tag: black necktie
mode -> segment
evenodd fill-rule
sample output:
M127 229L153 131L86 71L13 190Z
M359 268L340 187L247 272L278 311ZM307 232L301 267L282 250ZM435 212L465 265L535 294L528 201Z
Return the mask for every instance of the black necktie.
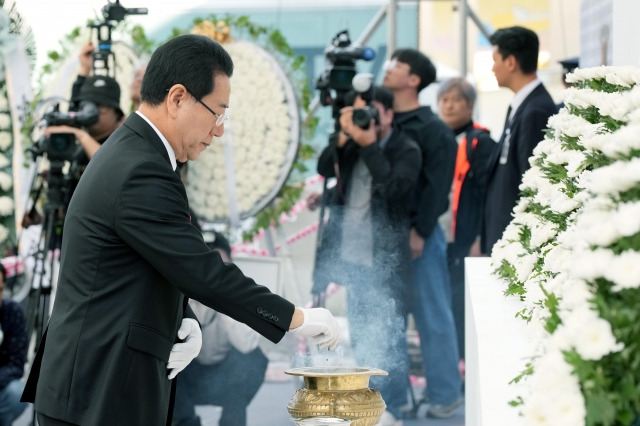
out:
M505 120L505 122L503 130L503 134L504 136L504 132L510 125L510 117L512 109L511 104L508 108Z
M506 164L507 162L510 143L510 131L511 121L510 117L512 109L511 104L508 108L503 131L499 144L500 154L499 160L499 164Z

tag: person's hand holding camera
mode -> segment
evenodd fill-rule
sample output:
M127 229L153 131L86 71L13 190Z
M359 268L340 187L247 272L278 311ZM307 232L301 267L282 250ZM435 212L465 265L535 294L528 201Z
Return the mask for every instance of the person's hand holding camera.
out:
M341 109L340 124L342 131L356 143L362 147L374 144L377 140L375 120L372 118L367 129L364 129L353 123L353 107L346 107Z
M95 152L99 149L100 145L88 132L80 128L64 125L58 126L49 126L44 129L44 135L48 137L52 134L57 133L70 133L74 135L79 144L83 147L89 158L91 158Z

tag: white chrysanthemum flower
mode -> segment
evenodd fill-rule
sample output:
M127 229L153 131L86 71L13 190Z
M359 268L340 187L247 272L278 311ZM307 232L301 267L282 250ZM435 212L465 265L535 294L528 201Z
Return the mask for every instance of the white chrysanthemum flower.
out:
M569 151L569 154L566 168L568 177L576 177L581 174L583 170L583 166L586 160L586 156L582 152L578 151Z
M567 75L567 82L574 83L582 81L604 79L613 84L619 84L611 81L621 81L625 83L620 85L626 87L640 83L640 73L638 68L630 66L601 66L599 67L593 67L582 69L577 69L573 72ZM608 77L613 80L609 81Z
M0 113L0 129L5 130L10 128L11 124L11 120L9 115L8 114Z
M13 142L13 138L10 132L5 131L1 131L0 134L0 151L4 152L5 151L11 146Z
M539 225L531 229L530 247L534 248L538 248L556 236L558 232L556 225L549 223L540 223Z
M604 275L606 270L610 268L614 258L615 254L609 249L600 248L595 250L584 250L576 251L570 264L569 271L574 277L588 281L605 276Z
M0 111L7 111L9 110L9 106L8 99L4 96L0 96Z
M5 155L1 154L0 155L0 169L2 169L10 165L11 164L9 160Z
M605 144L601 147L601 151L610 158L618 158L622 155L630 154L631 150L636 150L640 149L640 139L638 136L640 133L640 123L634 123L623 127L614 133L610 134L607 140L610 143Z
M633 250L627 250L614 257L610 266L603 273L604 278L614 283L613 291L619 291L625 289L637 288L640 287L640 253Z
M610 245L621 237L613 221L615 212L603 210L584 211L584 213L577 218L576 226L580 229L582 236L587 243L602 247L606 247Z
M529 382L530 394L526 396L522 410L524 424L537 426L576 425L584 424L586 412L578 378L572 374L570 366L566 363L561 353L553 349L547 349L547 353L534 361L534 370L532 375L528 378Z
M607 354L620 351L624 348L623 344L617 342L612 332L611 323L599 317L597 312L587 307L583 307L570 312L565 318L562 318L563 324L567 329L567 334L572 337L572 345L583 360L598 360Z
M0 216L8 216L14 213L14 203L12 198L7 196L0 196Z
M516 272L516 276L519 282L525 282L531 274L538 259L537 255L533 254L526 254L515 259L512 263L515 268Z
M614 214L613 221L617 231L621 236L626 237L634 235L640 231L640 201L636 201L638 202L623 203L619 205L617 210Z
M522 178L522 182L519 188L522 190L526 188L534 190L537 190L541 184L545 182L545 178L543 174L541 169L537 166L533 166L528 169L524 173Z
M559 274L556 280L562 284L558 286L558 292L560 297L559 304L559 311L571 311L588 305L590 301L594 299L595 295L589 286L586 281L573 277L567 274ZM562 312L560 315L563 316Z
M12 187L13 185L13 181L12 177L8 173L2 172L0 172L0 189L5 192L9 191Z
M571 258L572 250L558 244L549 250L546 254L544 258L544 270L556 273L564 271L568 268L568 263Z

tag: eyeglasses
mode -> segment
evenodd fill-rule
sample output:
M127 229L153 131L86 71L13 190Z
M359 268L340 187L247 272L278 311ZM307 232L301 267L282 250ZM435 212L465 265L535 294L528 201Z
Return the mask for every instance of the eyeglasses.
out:
M224 114L221 115L215 112L200 99L194 95L190 90L185 88L188 93L192 95L196 101L200 103L203 106L212 114L216 117L216 126L222 126L222 125L227 123L229 119L230 115L230 114L227 109Z
M383 70L387 71L395 68L398 62L396 58L391 59L387 60L383 63Z

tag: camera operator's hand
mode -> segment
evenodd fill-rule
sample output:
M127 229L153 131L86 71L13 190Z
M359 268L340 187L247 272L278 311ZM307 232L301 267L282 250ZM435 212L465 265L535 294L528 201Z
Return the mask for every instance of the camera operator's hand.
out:
M85 77L89 76L93 67L93 53L95 49L92 43L88 43L88 44L84 46L78 56L79 62L79 68L78 75Z
M82 129L70 126L63 125L61 126L49 126L44 129L44 135L48 137L54 133L69 133L73 134L84 150L88 158L91 158L100 147L100 143L95 139L86 131Z
M375 121L372 119L369 126L366 130L354 124L352 119L353 111L353 107L346 107L341 110L340 118L339 120L342 131L348 135L352 139L361 147L368 146L374 144L377 140L376 128Z

